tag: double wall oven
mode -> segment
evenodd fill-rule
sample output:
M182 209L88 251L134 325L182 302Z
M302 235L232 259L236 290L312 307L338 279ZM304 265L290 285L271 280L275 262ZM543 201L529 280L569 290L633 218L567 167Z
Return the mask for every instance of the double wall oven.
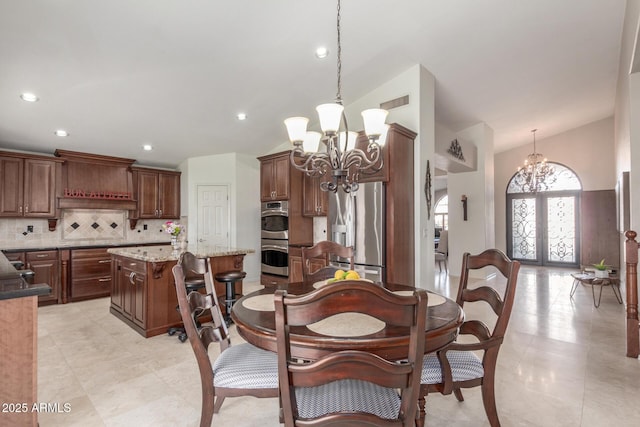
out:
M288 201L274 201L262 203L261 210L261 269L262 273L282 276L288 276L289 272L288 259L289 227L289 216Z

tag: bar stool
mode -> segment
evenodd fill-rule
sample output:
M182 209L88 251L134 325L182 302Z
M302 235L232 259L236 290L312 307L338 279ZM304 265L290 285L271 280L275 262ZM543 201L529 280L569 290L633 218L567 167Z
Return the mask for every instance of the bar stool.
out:
M225 317L225 321L228 327L232 321L230 316L233 305L236 301L235 284L237 281L241 280L246 277L246 272L242 271L226 271L215 274L215 280L222 283L226 284L226 291L225 304L226 310Z
M187 295L193 291L197 291L205 287L205 278L195 277L185 279L185 286ZM188 338L186 331L184 327L170 327L167 332L169 336L172 336L179 332L181 333L178 336L179 340L184 343ZM194 319L199 329L200 325L196 318ZM180 312L179 305L175 307L178 312Z

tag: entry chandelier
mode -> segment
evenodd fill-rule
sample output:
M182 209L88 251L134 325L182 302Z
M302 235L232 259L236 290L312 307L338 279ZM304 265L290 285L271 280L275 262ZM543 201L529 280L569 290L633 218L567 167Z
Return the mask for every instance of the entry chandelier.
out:
M537 129L532 129L533 137L534 149L533 153L528 155L523 166L518 167L517 173L514 179L516 184L521 187L523 193L535 193L547 190L556 180L555 168L547 163L547 159L541 154L536 152L536 144L535 133Z
M290 155L290 161L294 167L312 177L320 177L330 172L332 180L322 180L320 186L323 191L335 192L341 187L346 193L357 191L359 174L374 174L382 168L381 146L384 142L384 137L378 145L381 135L387 131L385 121L388 111L380 109L369 109L361 112L368 141L366 151L356 147L357 132L349 132L341 94L341 32L340 21L341 1L337 0L337 91L335 103L322 104L316 107L318 114L322 133L307 131L308 117L291 117L284 121L293 148ZM320 149L320 141L325 145L325 149ZM342 123L344 130L339 130Z

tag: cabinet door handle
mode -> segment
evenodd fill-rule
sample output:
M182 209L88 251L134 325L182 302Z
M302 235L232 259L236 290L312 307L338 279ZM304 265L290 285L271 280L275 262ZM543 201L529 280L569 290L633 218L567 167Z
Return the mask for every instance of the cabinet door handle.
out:
M98 282L104 282L111 281L111 277L104 277L106 278L102 278L98 279Z
M111 262L110 258L109 260L99 260L98 263L111 263Z
M155 213L156 218L158 215L158 211L156 208Z
M131 272L129 276L129 280L132 285L135 285L135 277L136 273L135 272Z
M19 208L19 213L22 213L23 209L21 205Z
M36 257L39 258L45 258L49 256L46 254L36 254Z
M159 211L159 215L162 216L163 215L163 211L161 208Z
M28 213L29 212L29 208L27 204L25 207L25 213Z

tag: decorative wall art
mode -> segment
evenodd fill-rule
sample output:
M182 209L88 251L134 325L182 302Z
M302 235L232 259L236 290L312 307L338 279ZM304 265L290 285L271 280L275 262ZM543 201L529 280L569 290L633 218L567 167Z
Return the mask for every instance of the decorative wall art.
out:
M451 142L450 146L447 151L450 154L454 157L464 162L465 158L461 147L457 139L455 139Z
M467 221L467 196L463 194L461 197L461 201L463 206L463 220L466 221Z
M431 213L431 205L432 201L431 192L431 182L430 163L428 159L427 161L425 181L425 185L424 190L426 198L427 210L428 218L430 221Z

